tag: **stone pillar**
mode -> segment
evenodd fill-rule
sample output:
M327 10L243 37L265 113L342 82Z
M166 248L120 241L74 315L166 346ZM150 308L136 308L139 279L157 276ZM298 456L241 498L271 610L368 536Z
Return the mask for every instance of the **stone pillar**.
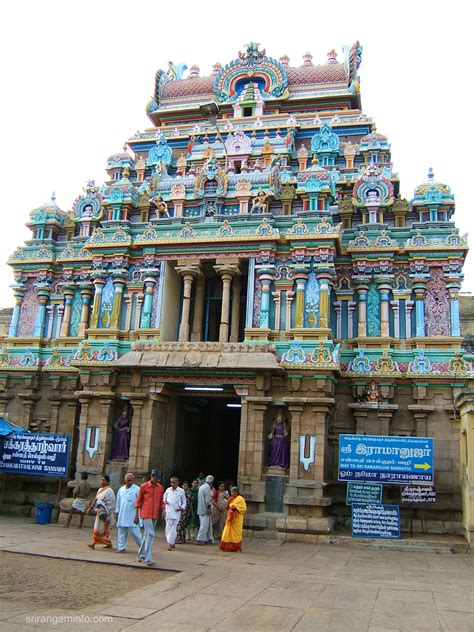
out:
M450 311L451 333L452 336L461 336L460 325L460 316L458 295L460 290L460 284L455 282L449 282L447 286L450 296Z
M238 473L238 480L241 480L248 475L247 466L248 448L247 444L249 427L248 426L249 421L248 412L248 403L245 397L241 397L241 404L242 406L241 411L240 434L239 452Z
M281 291L278 287L277 290L274 292L272 294L275 306L275 323L274 327L276 330L280 330L281 314Z
M381 337L389 337L390 334L389 329L389 294L391 290L391 285L383 283L378 286L381 301L380 305L381 327Z
M62 319L64 310L64 305L63 303L60 303L56 304L56 312L57 316L54 337L59 338L60 336Z
M389 303L392 307L394 316L394 337L396 338L400 338L400 326L399 303L399 299L397 298Z
M295 296L296 294L296 307L295 324L295 328L304 328L304 311L305 295L304 293L305 289L305 285L307 278L307 274L303 273L298 273L295 275L296 287Z
M126 281L121 277L113 278L114 294L110 324L110 328L119 328L122 303L124 290Z
M463 510L462 521L465 533L465 537L472 546L474 543L474 389L470 388L460 394L456 400L456 406L460 412L461 419L460 428L460 478Z
M130 332L131 326L131 321L133 302L133 298L134 294L129 292L129 293L125 296L126 308L125 330Z
M15 303L14 307L8 335L11 337L16 337L17 335L22 302L24 294L24 290L23 286L19 285L13 285L12 287L14 291Z
M129 400L133 408L133 415L131 429L129 460L129 467L130 471L136 471L143 472L148 469L147 463L151 447L151 436L152 428L151 424L143 424L143 407L146 402L148 395L138 397L134 397ZM147 437L147 425L149 425Z
M38 306L37 315L34 327L33 334L34 337L42 337L44 333L44 328L46 312L46 305L49 299L50 293L50 288L40 287L37 289L38 299Z
M199 276L196 281L196 289L193 322L191 337L191 341L198 342L202 340L202 327L204 310L205 276Z
M221 276L223 285L221 309L221 319L219 331L219 342L228 342L229 338L230 295L230 290L232 279L235 276L241 274L237 263L224 263L217 260L217 265L214 266L215 271Z
M330 285L329 287L330 277L325 274L319 274L318 278L320 285L320 298L319 321L319 328L325 329L329 328L329 301Z
M313 473L309 476L315 480L324 481L325 479L325 474L326 452L328 440L328 420L329 407L326 405L314 405L312 409L314 414L314 431L317 439L316 442L316 449L315 462L312 467Z
M46 334L46 338L50 339L53 335L53 324L55 308L55 305L50 303L47 307L46 309L48 317L48 325Z
M407 338L411 338L412 334L411 319L411 314L414 303L414 301L410 300L406 300L405 303L405 322L406 320L405 329L405 337Z
M247 439L247 449L254 454L249 454L248 473L252 479L261 480L263 469L263 459L265 442L264 439L264 419L267 408L267 404L263 402L252 402L252 411L250 415L251 421L248 426Z
M230 342L238 342L239 334L240 310L241 281L240 275L234 277L232 297L231 316L231 325Z
M230 287L232 280L232 275L228 272L224 272L221 276L223 286L221 308L221 318L219 330L219 342L228 342L229 334L229 325L230 303Z
M261 285L261 304L260 311L259 328L268 329L269 327L269 318L270 296L270 287L273 276L271 269L260 269L258 272L258 278Z
M358 337L366 337L367 333L367 300L368 286L364 285L357 286L358 298Z
M85 450L86 429L88 425L89 408L91 401L91 396L82 394L80 391L76 393L81 407L79 421L79 438L76 462L77 469L81 471L87 471L88 467L90 464L91 460ZM99 437L99 439L103 439L103 437Z
M288 409L291 415L291 429L290 452L290 480L297 480L299 477L299 439L301 423L301 418L304 408L303 404L292 403L288 405Z
M151 322L153 306L153 294L156 282L157 282L156 277L152 275L148 275L144 281L144 288L145 288L142 312L141 311L140 329L147 329L151 328Z
M357 303L354 301L349 301L348 304L348 330L347 337L349 338L353 338L354 336L354 321L353 316L355 308Z
M82 305L81 308L81 314L79 326L78 331L78 336L83 337L87 328L88 324L90 307L90 300L93 293L93 289L91 285L84 285L80 287Z
M113 432L112 431L114 419L113 418L116 400L113 396L104 396L99 398L102 410L100 416L97 420L97 426L101 426L102 438L101 447L99 447L99 453L102 463L105 464L106 460L110 459Z
M201 275L200 265L199 261L193 263L189 262L178 264L176 271L183 279L183 296L181 318L179 329L178 340L181 342L185 342L189 341L190 333L190 308L192 287L193 279Z
M100 312L102 292L106 281L105 280L102 275L95 277L93 282L95 290L94 291L94 297L92 313L90 325L91 328L97 328L98 326Z
M424 299L426 288L424 283L417 282L414 286L415 298L416 331L415 332L416 337L425 337L425 318Z
M23 406L23 421L22 426L27 429L30 429L32 423L33 411L37 402L41 398L37 395L25 393L26 394L20 393L19 396L22 402Z
M58 431L59 412L61 404L61 400L59 396L56 398L50 398L51 411L50 412L50 433L57 433Z
M342 301L338 300L333 302L333 305L335 309L336 317L336 338L341 339L342 337Z
M291 310L292 304L295 294L292 290L287 290L286 295L286 329L288 330L292 328L291 317Z
M71 317L71 313L72 303L74 296L74 288L70 287L63 287L63 293L65 297L64 311L64 315L62 321L60 335L62 337L67 337L69 334L69 330Z
M131 328L135 330L139 328L140 316L142 304L144 299L144 294L140 292L137 296L136 307L134 319L134 321Z
M192 284L194 276L189 273L183 273L183 299L181 320L179 328L179 342L185 342L189 340L189 325L190 307Z

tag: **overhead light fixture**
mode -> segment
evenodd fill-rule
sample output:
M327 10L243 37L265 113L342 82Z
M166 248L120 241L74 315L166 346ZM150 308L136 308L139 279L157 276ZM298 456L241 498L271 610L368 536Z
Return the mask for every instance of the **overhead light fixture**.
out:
M219 110L217 104L214 102L208 102L210 103L203 104L199 106L199 110L202 117L206 119L214 126L216 126L217 118Z
M239 403L229 403L228 402L227 407L232 408L240 408L243 406Z
M213 392L221 392L225 389L222 387L217 387L197 386L185 386L184 390L189 391Z

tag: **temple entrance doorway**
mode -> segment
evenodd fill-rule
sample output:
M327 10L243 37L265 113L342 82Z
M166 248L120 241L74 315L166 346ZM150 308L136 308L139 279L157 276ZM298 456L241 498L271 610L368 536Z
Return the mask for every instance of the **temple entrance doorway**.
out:
M240 420L241 414L240 401L234 398L190 396L177 398L176 431L174 469L181 479L190 482L201 472L214 475L216 484L220 481L228 481L237 482L237 477L240 439Z

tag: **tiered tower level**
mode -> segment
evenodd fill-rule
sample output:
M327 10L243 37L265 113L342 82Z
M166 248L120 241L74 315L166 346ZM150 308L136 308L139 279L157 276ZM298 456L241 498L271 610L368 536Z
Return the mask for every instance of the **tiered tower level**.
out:
M323 519L337 502L336 469L338 433L438 435L447 443L437 442L440 482L454 508L450 520L460 507L457 413L452 402L472 374L461 347L458 299L467 244L452 221L455 205L450 187L437 181L431 169L410 202L401 197L388 140L362 111L358 75L362 49L358 42L346 49L341 62L333 49L319 66L308 53L297 67L285 56L277 60L253 43L226 65L215 64L210 75L201 77L199 67L171 64L167 72L158 70L147 113L154 126L129 138L123 150L107 158L107 182L88 182L69 211L60 210L54 199L30 212L31 239L11 255L16 303L8 337L0 351L1 386L0 405L29 428L67 432L76 424L77 468L100 471L110 460L111 423L121 398L135 403L129 467L141 472L159 459L164 470L180 464L154 436L154 417L186 383L220 384L242 399L238 476L255 515L265 510L265 437L276 406L285 406L291 425L291 461L286 480L282 532L292 532L291 520L305 521L304 531L317 532L307 520ZM300 461L299 435L317 436L315 463L306 470ZM83 445L89 426L101 427L103 443L89 461ZM97 400L102 408L90 413Z

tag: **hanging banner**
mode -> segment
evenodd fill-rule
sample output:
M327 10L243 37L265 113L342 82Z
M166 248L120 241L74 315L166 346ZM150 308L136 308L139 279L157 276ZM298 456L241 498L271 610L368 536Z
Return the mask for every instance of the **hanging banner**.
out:
M70 435L40 434L33 433L29 434L13 434L6 437L4 441L0 443L0 471L13 474L20 474L42 476L67 477L68 473L70 442Z

